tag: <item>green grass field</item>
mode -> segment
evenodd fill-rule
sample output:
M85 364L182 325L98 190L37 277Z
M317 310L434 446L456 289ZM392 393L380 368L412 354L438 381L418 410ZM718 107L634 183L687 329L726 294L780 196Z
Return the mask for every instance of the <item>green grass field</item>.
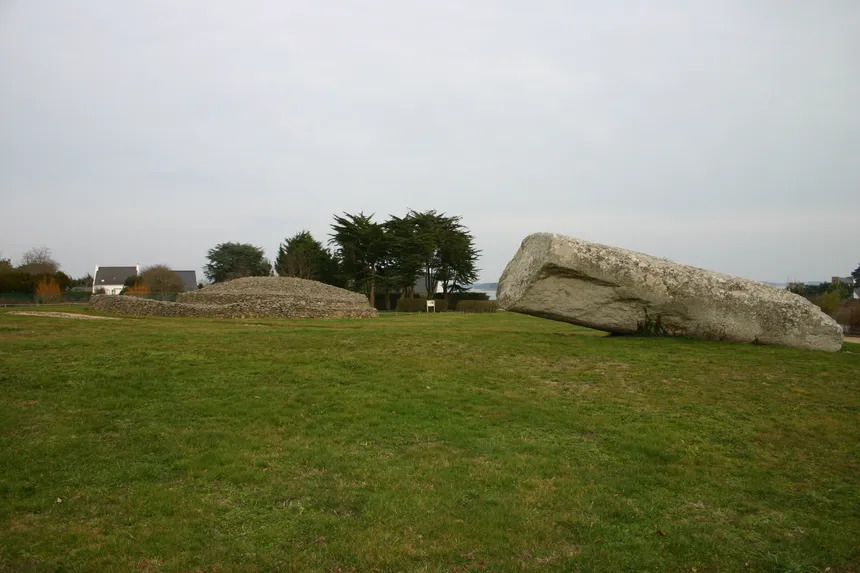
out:
M9 315L0 312L0 571L523 571L857 571L860 566L860 431L860 345L848 344L840 354L676 339L614 337L560 323L506 313L490 315L387 315L375 320L220 320L155 318L91 321Z

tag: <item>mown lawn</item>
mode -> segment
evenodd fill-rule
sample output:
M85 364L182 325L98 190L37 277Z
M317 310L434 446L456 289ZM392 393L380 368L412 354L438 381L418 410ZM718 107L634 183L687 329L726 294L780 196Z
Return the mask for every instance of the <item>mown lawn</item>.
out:
M857 439L860 398L860 345L849 344L838 354L686 340L613 337L559 323L507 313L491 315L389 315L373 320L218 320L157 318L90 321L7 315L0 309L0 571L520 571L856 571L860 566L860 446Z

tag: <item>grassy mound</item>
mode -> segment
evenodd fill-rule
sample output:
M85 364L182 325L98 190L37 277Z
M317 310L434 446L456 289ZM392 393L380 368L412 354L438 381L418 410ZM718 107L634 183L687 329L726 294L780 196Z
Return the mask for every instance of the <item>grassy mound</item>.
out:
M103 312L137 316L153 316L233 318L368 318L377 316L376 310L371 307L364 295L319 282L297 278L277 277L245 277L209 286L199 290L180 293L175 302L161 301L131 296L114 296L98 295L91 298L92 307Z
M188 320L165 318L113 321L81 321L8 315L0 315L0 570L249 571L412 571L627 570L692 571L845 571L858 569L858 406L860 402L860 344L837 354L678 339L607 337L595 331L509 313L486 314L388 315L374 321Z

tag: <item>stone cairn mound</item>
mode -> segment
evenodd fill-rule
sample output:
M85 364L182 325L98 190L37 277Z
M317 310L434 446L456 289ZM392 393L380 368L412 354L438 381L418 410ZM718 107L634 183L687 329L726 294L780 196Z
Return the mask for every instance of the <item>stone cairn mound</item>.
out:
M834 351L840 350L843 340L841 326L803 297L760 283L675 263L644 254L555 234L537 233L525 238L520 248L503 273L498 285L498 304L506 310L554 319L620 334L644 334L678 336Z
M229 318L369 318L377 316L377 311L371 307L364 295L315 281L289 277L244 277L212 285L199 290L180 293L176 302L158 301L134 296L96 295L91 298L91 308L110 313L138 316L173 316Z

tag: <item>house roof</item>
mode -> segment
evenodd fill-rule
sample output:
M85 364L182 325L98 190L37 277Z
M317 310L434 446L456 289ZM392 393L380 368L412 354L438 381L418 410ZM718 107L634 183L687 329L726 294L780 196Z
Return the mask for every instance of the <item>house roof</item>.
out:
M179 275L182 281L185 290L197 290L198 286L196 275L196 271L192 270L179 270L174 272Z
M99 266L94 277L94 289L104 285L122 285L130 277L137 276L137 266Z

